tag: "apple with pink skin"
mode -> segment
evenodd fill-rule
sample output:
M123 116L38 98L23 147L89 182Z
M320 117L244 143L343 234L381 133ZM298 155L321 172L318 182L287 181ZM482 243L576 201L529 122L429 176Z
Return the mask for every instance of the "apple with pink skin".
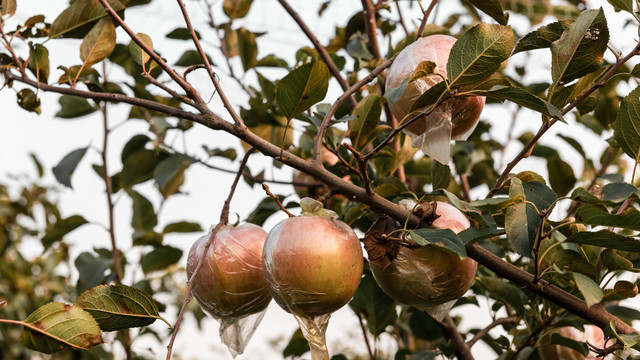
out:
M605 344L604 332L598 327L594 325L584 325L584 332L583 332L576 328L568 326L569 327L562 327L551 332L579 342L587 342L592 345L599 348L603 348ZM599 360L603 358L598 358L596 353L590 352L585 358L585 356L569 347L558 345L543 344L539 347L540 359L543 360ZM550 334L545 337L550 339Z
M225 225L220 228L207 252L204 262L194 281L193 294L205 312L217 319L232 317L240 317L260 312L266 308L271 299L263 274L262 263L262 253L267 234L262 228L256 225L247 223L236 227ZM187 264L187 273L190 278L197 265L206 243L210 235L204 235L193 244L189 253Z
M439 306L456 300L464 295L473 283L477 267L477 262L470 258L462 259L458 256L445 251L439 250L437 246L425 246L414 250L401 246L397 255L385 269L378 264L371 262L371 269L376 280L382 289L391 297L397 301L412 306L429 313L438 320L445 315L449 308L444 309ZM432 223L433 228L440 229L449 229L458 233L469 227L470 223L463 213L449 203L437 202L436 213L439 217Z
M441 104L429 115L423 116L412 123L403 130L412 140L412 145L418 148L436 160L445 164L449 162L450 150L450 140L466 140L476 126L485 103L485 98L480 96L470 96L466 97L450 99ZM396 101L390 101L389 105L392 113L399 121L406 121L405 116L410 113L413 105L424 92L443 80L447 75L447 67L450 51L457 39L447 35L433 35L420 38L402 50L391 66L387 74L386 85L387 89L400 87L405 80L409 80L420 64L425 61L430 61L436 64L434 74L421 77L416 80L408 82L400 98Z
M275 226L270 232L265 244L263 256L264 273L271 294L278 304L287 311L301 316L312 317L331 313L342 307L353 297L361 279L363 268L363 258L361 246L358 237L350 227L340 220L318 216L302 216L285 219Z

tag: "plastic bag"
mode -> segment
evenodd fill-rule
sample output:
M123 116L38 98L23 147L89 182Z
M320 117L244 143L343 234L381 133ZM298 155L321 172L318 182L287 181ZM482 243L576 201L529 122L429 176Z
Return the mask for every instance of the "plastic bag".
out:
M285 310L294 316L309 344L313 360L330 360L326 344L325 335L331 313L342 307L351 299L359 284L362 275L363 265L362 249L358 238L354 231L345 223L334 218L338 216L333 211L322 209L322 204L306 197L301 202L304 216L288 218L277 224L271 231L265 244L263 256L264 274L274 300Z
M451 48L455 42L456 38L444 35L433 35L424 38L420 38L402 50L388 71L386 85L388 89L400 87L406 81L404 92L397 101L389 101L390 108L394 116L400 121L407 121L411 119L405 117L409 114L413 105L424 92L443 80L447 75L446 68ZM438 106L431 114L423 116L402 130L412 139L412 146L420 149L427 155L444 164L448 163L450 159L450 140L466 140L476 126L485 101L484 97L473 96L469 97L450 99ZM422 61L431 61L435 63L434 75L423 76L413 81L409 79Z
M263 318L271 298L264 279L262 265L262 250L267 234L261 227L251 224L244 224L237 227L225 226L221 227L208 250L206 259L195 280L193 294L205 313L220 322L220 337L234 357L243 352L248 342ZM200 238L192 245L187 262L187 275L191 277L211 233Z

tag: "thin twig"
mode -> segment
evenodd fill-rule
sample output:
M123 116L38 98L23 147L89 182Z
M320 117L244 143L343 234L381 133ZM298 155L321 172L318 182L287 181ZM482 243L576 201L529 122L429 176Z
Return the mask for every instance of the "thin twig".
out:
M365 343L369 356L371 360L376 360L376 357L375 352L371 347L369 338L368 331L361 316L358 312L354 310L354 312L358 318L359 322L363 335Z
M363 8L364 19L365 27L367 34L368 38L368 42L370 50L376 59L381 59L382 57L379 46L377 36L376 11L374 6L370 0L361 0Z
M177 319L173 331L170 341L167 347L167 354L166 359L170 360L174 342L176 337L182 320L187 306L190 301L190 297L194 286L196 277L203 265L209 249L214 239L220 228L228 223L228 217L230 204L240 178L245 168L249 157L256 149L252 146L245 154L237 172L236 176L233 182L228 196L224 203L221 213L219 222L213 230L203 248L197 264L192 274L188 280L187 292Z
M342 76L339 70L331 58L325 47L321 45L317 38L304 22L296 11L290 6L286 0L278 0L278 1L286 11L290 15L314 46L319 55L328 67L331 73L339 83L344 92L349 89L349 84ZM350 96L348 100L350 107L355 107L356 103L356 99Z
M499 191L509 175L511 171L525 156L526 158L537 142L553 125L559 121L558 119L552 119L543 123L538 131L526 146L521 151L506 167L486 197L491 198ZM562 116L575 108L578 104L596 90L606 85L607 81L614 75L617 70L621 66L634 56L638 54L640 50L640 43L639 42L632 51L624 57L619 59L602 77L602 78L577 97L561 111Z
M16 62L16 64L23 77L26 77L25 65L15 53L11 45L11 43L6 37L3 26L4 22L0 20L0 35L3 40L5 43L5 47L10 53L14 62Z
M367 76L346 90L334 103L325 116L319 129L314 142L314 160L319 161L323 138L330 124L332 118L335 113L344 100L348 98L362 87L373 80L381 73L393 63L398 54L395 54L394 56L377 67Z
M449 315L446 315L442 322L439 323L444 332L447 339L451 340L455 344L454 348L454 352L458 360L472 360L474 359L471 353L470 348L464 339L458 331L456 325L453 320Z
M421 37L424 30L426 26L427 22L428 19L435 6L437 5L438 1L439 0L432 0L428 8L424 12L423 17L416 36L417 38Z
M369 194L373 194L373 190L371 186L371 182L368 175L368 170L367 161L362 154L355 149L347 143L341 144L346 148L353 154L357 161L358 165L358 173L363 181L363 185L365 189Z
M295 216L290 212L286 209L280 201L278 196L274 195L266 184L262 184L262 187L266 194L270 197L277 203L281 210L285 212L290 218Z
M603 161L599 170L590 183L586 188L589 192L593 189L597 182L597 180L605 174L613 159L615 154L617 153L616 149L612 147L607 147L607 155ZM577 210L580 204L578 201L573 201L567 213L567 217L573 216Z
M478 341L488 334L492 329L500 325L506 324L510 324L517 325L520 320L518 317L507 317L505 318L500 318L495 320L477 333L471 340L467 342L467 345L470 349Z
M408 37L410 36L410 32L408 30L404 21L402 11L401 9L399 0L395 0L394 3L395 3L399 18L399 22L404 31L406 37Z
M195 103L189 98L178 93L161 82L154 78L147 72L142 72L141 76L150 83L163 90L173 97L175 99L180 101L184 103L195 107Z
M197 50L204 64L204 66L215 88L217 93L231 117L237 126L244 127L244 123L231 104L223 91L204 51L196 34L183 1L181 0L176 0L178 3L182 13L187 28Z
M462 173L464 174L460 174L460 180L462 187L463 193L465 200L470 201L471 201L470 187L467 174Z

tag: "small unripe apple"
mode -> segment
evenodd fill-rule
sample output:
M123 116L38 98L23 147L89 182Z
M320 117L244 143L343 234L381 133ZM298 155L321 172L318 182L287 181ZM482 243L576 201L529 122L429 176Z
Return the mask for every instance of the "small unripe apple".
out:
M342 307L353 297L361 279L363 268L363 258L361 246L358 237L350 227L340 220L318 216L302 216L285 219L275 226L270 232L266 241L263 254L263 262L264 272L271 295L282 308L291 313L310 318L331 313Z
M485 98L477 95L467 97L450 99L439 105L430 115L419 118L403 130L412 140L412 145L418 148L441 163L448 163L450 154L450 140L466 140L476 126L485 103ZM390 101L389 104L392 114L401 122L409 112L417 99L427 90L447 77L447 64L450 52L457 38L446 35L433 35L420 38L402 50L391 66L387 74L386 89L396 88L412 76L419 64L424 61L430 61L436 64L435 73L443 76L441 77L435 74L421 77L414 81L408 82L404 91L396 102Z
M564 337L572 339L579 342L587 342L590 344L599 348L603 348L605 341L603 331L598 327L594 325L584 325L584 332L583 332L573 327L563 327L553 331L552 333L556 333ZM540 359L543 360L599 360L603 358L598 358L596 353L590 352L586 357L578 352L569 347L558 345L552 345L546 344L539 347ZM544 336L548 339L550 339L551 334ZM544 337L542 341L546 341Z
M203 310L216 319L232 317L240 317L260 312L266 308L271 299L264 277L262 266L262 253L267 234L262 228L256 225L247 223L234 227L226 225L220 228L207 252L204 262L194 281L193 294ZM210 234L201 237L193 244L189 253L187 264L187 273L190 278L197 265Z
M471 258L462 259L457 256L439 249L435 246L425 246L414 250L401 246L397 255L385 269L374 262L370 263L373 274L380 287L392 298L399 302L409 305L428 312L436 319L443 317L447 313L435 314L430 311L441 305L456 300L464 295L473 283L477 267L477 263ZM450 204L437 201L436 214L440 216L432 223L433 227L439 229L450 229L457 233L469 227L470 223L463 213Z

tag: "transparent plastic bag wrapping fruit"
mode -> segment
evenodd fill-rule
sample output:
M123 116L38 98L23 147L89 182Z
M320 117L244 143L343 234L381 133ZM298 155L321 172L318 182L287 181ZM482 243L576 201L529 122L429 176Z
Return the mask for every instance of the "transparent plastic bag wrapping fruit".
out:
M426 312L436 320L441 321L449 311L457 299L463 296L472 284L478 263L470 259L463 260L456 256L438 249L434 246L426 246L413 250L404 247L399 250L396 258L384 269L372 263L371 268L377 282L386 293L397 301L409 305Z
M403 82L407 81L404 91L398 100L389 102L391 111L398 121L409 121L406 117L416 100L426 91L447 77L446 67L451 49L457 38L445 35L432 35L417 40L402 50L388 71L386 85L388 89L400 87ZM486 98L477 96L462 98L450 99L440 105L429 115L423 116L405 128L403 132L411 138L413 147L420 148L425 154L446 165L450 159L450 140L466 140L475 128L484 105ZM422 61L431 61L435 63L434 75L423 76L413 81L408 81Z
M234 357L242 353L263 317L271 298L264 279L262 265L262 251L267 234L261 227L251 224L244 224L237 227L227 226L221 227L207 252L203 265L195 279L193 294L204 311L220 322L220 337ZM200 237L192 246L187 260L187 275L191 277L207 242L211 234Z
M388 295L397 301L414 307L426 312L436 320L441 321L449 311L457 299L463 296L473 283L478 263L469 258L462 259L458 256L439 249L437 244L414 249L400 247L392 261L384 269L379 263L370 262L373 275L380 286ZM432 227L438 229L449 229L458 233L470 227L470 222L458 209L447 203L437 201L435 211L437 217L432 223ZM416 202L410 199L400 200L399 204L410 211L415 210Z
M317 216L302 216L285 219L274 227L269 234L263 252L263 261L264 273L269 290L275 301L285 310L293 315L299 324L303 334L309 343L313 360L329 360L329 355L326 345L325 336L330 314L342 307L353 297L362 276L363 264L362 250L358 237L349 226L339 220L333 219L334 213L324 209L315 202L302 200L303 213L323 214L329 217ZM315 206L313 211L309 210L308 204Z

